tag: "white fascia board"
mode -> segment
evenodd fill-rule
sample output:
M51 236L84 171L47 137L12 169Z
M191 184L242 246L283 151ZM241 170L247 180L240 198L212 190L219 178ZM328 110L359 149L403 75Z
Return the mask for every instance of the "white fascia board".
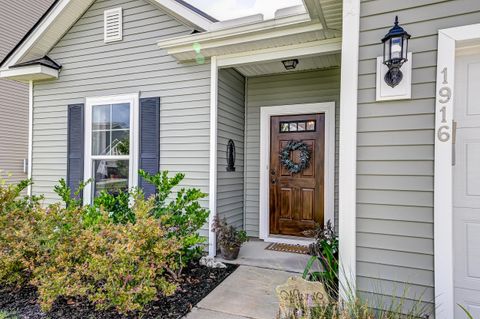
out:
M214 23L208 19L193 11L189 9L183 5L173 0L149 0L149 2L159 5L164 10L169 14L184 23L188 25L193 27L197 27L205 31L208 31Z
M55 7L35 29L29 36L16 50L9 58L5 63L2 68L8 68L20 62L23 57L25 56L32 46L34 46L40 38L48 29L67 6L70 2L75 0L61 0Z
M287 59L297 57L305 57L314 56L337 53L341 52L342 44L342 38L335 38L333 39L322 40L286 46L257 50L251 50L240 53L219 56L217 59L218 66L222 68L235 66L236 67L253 63L275 61L281 59Z
M19 81L30 81L50 79L56 79L59 75L59 71L55 69L42 65L35 65L31 66L17 67L12 69L0 70L0 78L9 79Z
M294 29L292 25L298 24L302 27L312 27L316 30L321 30L324 28L320 23L312 24L307 14L302 14L300 15L287 17L279 19L263 21L258 23L222 29L210 32L202 33L191 35L182 36L174 38L162 40L157 42L158 46L164 49L179 49L186 47L191 51L191 43L202 43L202 46L206 45L208 42L221 40L234 37L239 38L254 34L261 34L269 31L281 29L287 27L292 30Z

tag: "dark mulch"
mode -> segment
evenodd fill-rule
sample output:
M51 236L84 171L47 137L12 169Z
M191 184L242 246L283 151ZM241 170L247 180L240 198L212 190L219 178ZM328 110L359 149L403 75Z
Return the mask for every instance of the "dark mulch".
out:
M161 296L155 301L148 305L142 315L134 314L127 316L122 316L113 310L109 311L96 311L94 305L83 299L71 300L66 300L62 298L56 301L51 311L46 314L41 312L40 308L37 302L37 293L35 287L29 286L16 291L9 289L0 289L0 310L8 311L13 313L21 319L124 319L142 318L169 319L183 318L195 305L207 295L238 267L234 265L227 265L227 269L211 269L200 266L191 266L185 270L182 282L180 283L176 293L169 297Z

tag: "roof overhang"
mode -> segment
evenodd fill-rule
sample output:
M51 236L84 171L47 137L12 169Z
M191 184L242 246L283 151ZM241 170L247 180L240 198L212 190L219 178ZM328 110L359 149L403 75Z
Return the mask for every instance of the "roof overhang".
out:
M194 60L199 53L205 58L216 56L225 55L257 50L267 49L318 41L327 39L323 25L318 21L312 21L307 13L284 17L278 19L270 20L202 33L179 37L158 42L159 46L180 61L187 61Z
M0 69L3 73L13 66L23 62L37 59L47 55L54 46L87 10L92 5L95 0L57 0L48 11L12 51L1 63ZM176 0L146 0L171 15L176 19L195 30L204 31L208 30L214 22L205 15L198 12Z
M0 70L0 78L3 78L23 82L45 80L51 79L55 79L59 77L59 70L54 68L39 64L35 65L21 66L3 70Z

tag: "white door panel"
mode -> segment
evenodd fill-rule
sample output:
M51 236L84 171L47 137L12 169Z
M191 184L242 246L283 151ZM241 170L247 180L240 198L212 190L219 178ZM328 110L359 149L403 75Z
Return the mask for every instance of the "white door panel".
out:
M474 319L480 318L480 292L472 290L455 288L456 303L464 306L472 315ZM455 319L468 319L468 318L464 311L460 307L456 307L455 312Z
M457 60L456 80L455 97L455 118L457 121L458 127L480 127L480 101L479 97L480 81L480 55L471 55L469 56L459 56Z
M466 307L475 318L480 318L480 100L477 95L480 90L480 55L471 55L469 56L459 56L457 60L455 90L455 113L454 117L457 124L455 152L455 165L453 169L454 180L453 189L453 224L454 270L455 304L460 304ZM455 319L462 319L467 318L463 311L458 306L455 311Z

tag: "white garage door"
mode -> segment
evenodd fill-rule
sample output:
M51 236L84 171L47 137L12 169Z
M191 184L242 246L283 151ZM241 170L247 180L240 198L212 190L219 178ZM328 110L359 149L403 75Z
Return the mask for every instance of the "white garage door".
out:
M462 304L473 314L474 318L480 318L480 53L479 49L476 54L460 54L457 59L455 83L456 87L455 100L455 119L457 123L455 154L453 202L454 262L454 270L455 304ZM456 306L455 319L467 318L460 308Z

